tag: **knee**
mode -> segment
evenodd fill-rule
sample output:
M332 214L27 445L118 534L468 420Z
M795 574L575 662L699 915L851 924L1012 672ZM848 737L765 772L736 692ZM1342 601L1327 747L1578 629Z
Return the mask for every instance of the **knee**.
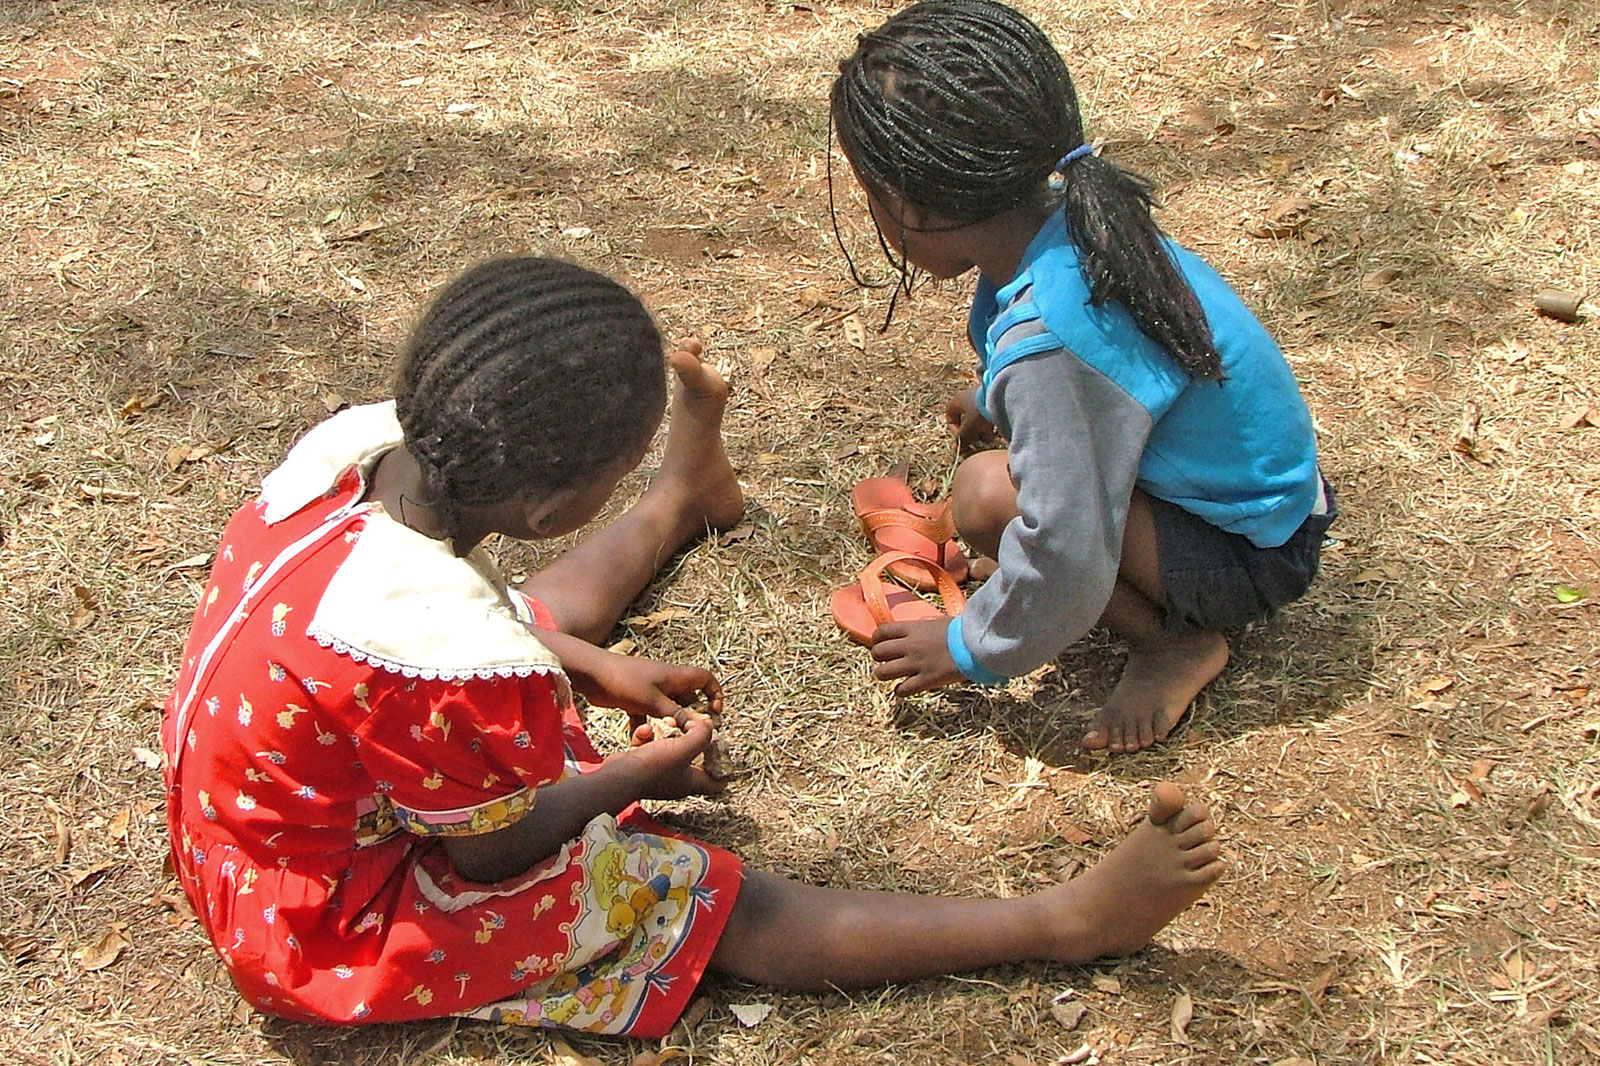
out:
M952 480L952 514L958 531L970 547L992 558L997 551L1001 533L1017 512L1016 489L1012 482L1005 451L995 450L977 454L963 461Z

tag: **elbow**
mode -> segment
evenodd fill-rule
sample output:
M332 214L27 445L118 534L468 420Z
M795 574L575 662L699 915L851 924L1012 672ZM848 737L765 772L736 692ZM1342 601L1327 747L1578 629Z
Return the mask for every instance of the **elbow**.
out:
M452 867L461 878L478 883L494 884L524 872L531 864L523 862L515 849L505 847L500 841L490 841L490 837L470 837L448 838L443 842L445 851Z

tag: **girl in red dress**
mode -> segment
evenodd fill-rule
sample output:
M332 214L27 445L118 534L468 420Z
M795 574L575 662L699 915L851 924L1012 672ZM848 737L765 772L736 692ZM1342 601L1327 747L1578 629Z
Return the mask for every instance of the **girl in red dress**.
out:
M697 761L713 738L711 719L688 708L701 699L720 712L723 694L709 671L607 653L598 647L666 558L704 532L736 522L744 502L719 434L728 388L690 344L670 358L678 381L663 466L635 507L515 590L480 548L487 537L556 538L586 525L645 454L667 404L660 338L643 305L616 283L574 265L534 257L486 262L445 287L411 335L393 402L347 410L309 432L228 525L195 618L162 729L175 867L192 906L245 998L261 1010L303 1021L361 1024L454 1015L652 1037L667 1032L707 968L794 990L858 987L1030 958L1078 961L1135 951L1221 873L1211 820L1171 784L1155 788L1147 818L1095 869L1035 896L1004 900L946 899L817 888L745 869L732 854L664 831L636 803L718 791ZM632 747L602 759L587 741L572 693L635 717ZM682 735L657 735L645 716L675 718Z

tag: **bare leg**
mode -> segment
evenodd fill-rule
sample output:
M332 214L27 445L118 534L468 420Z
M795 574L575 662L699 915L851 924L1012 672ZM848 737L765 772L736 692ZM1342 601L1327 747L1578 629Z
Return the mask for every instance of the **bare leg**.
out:
M1130 642L1130 654L1121 677L1082 743L1088 749L1108 748L1113 754L1140 751L1166 738L1201 690L1221 672L1229 658L1229 646L1220 632L1206 631L1175 634L1165 631L1161 605L1164 601L1157 536L1148 496L1136 489L1130 502L1118 581L1100 621Z
M728 528L743 512L743 496L721 439L721 422L729 390L718 371L700 361L698 341L689 341L669 358L677 379L663 461L655 479L636 505L612 523L587 538L523 584L521 589L549 607L560 631L594 643L604 640L630 605L655 576L663 562L708 529Z
M1130 654L1121 679L1083 740L1084 747L1123 753L1149 748L1168 735L1201 690L1223 670L1228 658L1228 644L1219 632L1173 634L1165 631L1160 559L1154 520L1147 495L1136 489L1131 499L1116 583L1099 622L1130 642ZM1002 451L977 454L960 465L952 487L953 511L960 534L973 549L990 558L997 557L1003 528L1018 514L1016 495Z
M754 982L795 990L865 987L1031 959L1076 963L1133 953L1205 891L1224 871L1214 826L1204 805L1188 803L1178 786L1161 783L1152 794L1148 815L1113 852L1081 877L1031 896L1007 900L933 897L819 888L760 873L749 873L711 964L715 968Z

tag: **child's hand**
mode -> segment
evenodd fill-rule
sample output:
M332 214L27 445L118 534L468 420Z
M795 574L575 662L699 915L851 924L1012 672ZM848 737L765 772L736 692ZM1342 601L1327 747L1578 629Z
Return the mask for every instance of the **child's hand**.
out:
M607 764L634 777L639 797L643 799L676 799L691 795L713 794L724 790L726 785L710 777L702 767L694 764L713 740L713 729L710 717L686 708L679 708L677 715L657 718L670 718L675 723L676 733L649 722L642 723L634 729L632 748L607 760Z
M649 716L675 718L685 705L693 704L703 695L712 714L721 714L723 707L723 693L715 676L705 669L664 663L641 658L605 653L603 657L585 665L589 669L579 690L593 704L621 709L636 721Z
M877 664L872 675L880 681L901 680L894 690L895 696L907 696L941 687L962 680L963 676L950 655L946 641L948 619L929 619L911 622L892 622L880 626L874 634L871 653Z
M994 425L980 413L977 403L977 387L973 386L951 396L947 403L946 412L947 423L957 438L962 451L969 451L979 445L990 443L997 439L998 434Z

